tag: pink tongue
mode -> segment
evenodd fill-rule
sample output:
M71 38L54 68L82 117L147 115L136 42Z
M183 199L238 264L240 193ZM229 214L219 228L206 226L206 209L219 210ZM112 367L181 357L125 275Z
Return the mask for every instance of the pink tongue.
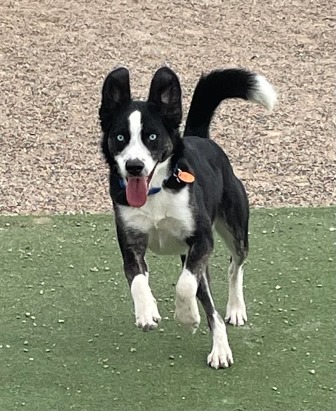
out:
M140 207L144 205L146 203L147 197L147 182L145 177L129 177L128 180L126 188L126 197L128 202L130 206L136 207Z

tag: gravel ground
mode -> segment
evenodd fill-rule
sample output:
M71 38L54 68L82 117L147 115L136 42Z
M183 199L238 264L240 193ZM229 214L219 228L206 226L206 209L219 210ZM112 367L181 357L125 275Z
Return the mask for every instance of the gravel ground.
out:
M188 106L193 89L200 73L216 68L238 66L249 68L265 75L275 86L279 94L279 104L271 114L256 106L240 101L230 101L221 106L212 127L212 135L223 147L231 159L238 175L245 181L252 206L327 205L336 204L335 175L336 152L335 133L335 24L333 5L329 0L230 1L150 1L140 0L113 2L105 0L37 0L2 0L0 7L0 213L44 213L84 211L106 211L112 209L108 195L107 172L99 147L100 133L97 117L102 83L106 74L118 64L130 68L133 96L145 99L154 70L166 63L179 74L184 92L184 107Z

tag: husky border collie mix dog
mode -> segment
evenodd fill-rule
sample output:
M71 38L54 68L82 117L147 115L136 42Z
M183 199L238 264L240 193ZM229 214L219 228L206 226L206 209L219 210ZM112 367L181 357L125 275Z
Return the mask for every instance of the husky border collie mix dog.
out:
M108 75L103 85L101 106L99 112L103 134L102 149L110 169L110 193L114 207L118 239L124 263L124 270L133 297L136 325L144 330L152 330L157 326L161 318L149 284L149 272L145 257L147 247L159 254L176 254L181 256L182 272L176 284L176 307L175 316L178 322L195 331L201 322L197 298L204 308L213 339L212 349L206 361L213 368L225 368L234 363L227 336L225 322L216 309L211 293L208 261L214 245L213 232L214 227L224 240L231 254L231 262L228 270L229 293L225 319L228 323L239 326L247 320L243 291L243 265L248 253L248 229L249 209L247 196L241 181L235 176L227 156L217 144L209 139L209 126L216 108L224 99L237 98L253 101L271 110L276 101L276 94L270 83L262 76L240 69L218 70L200 78L193 95L183 137L179 134L182 116L181 89L176 73L164 66L156 72L152 80L147 101L134 101L131 97L129 75L127 68L118 68Z

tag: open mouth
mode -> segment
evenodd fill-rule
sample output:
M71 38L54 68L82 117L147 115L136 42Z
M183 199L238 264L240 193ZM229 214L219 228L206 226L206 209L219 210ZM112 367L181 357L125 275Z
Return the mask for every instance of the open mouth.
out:
M154 174L156 167L158 163L156 163L151 173L147 176L131 176L127 178L126 193L127 202L130 206L137 207L142 207L146 203L150 184Z

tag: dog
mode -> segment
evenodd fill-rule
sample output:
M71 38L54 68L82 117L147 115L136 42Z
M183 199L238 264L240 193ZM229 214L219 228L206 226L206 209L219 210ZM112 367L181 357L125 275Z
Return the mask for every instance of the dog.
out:
M225 99L238 98L257 103L272 110L277 98L276 93L265 77L243 69L226 69L213 71L199 79L193 95L186 121L183 138L180 133L182 117L181 87L177 75L168 66L158 69L152 79L147 101L136 101L131 98L129 71L121 66L107 75L102 88L102 98L99 113L102 135L102 151L110 169L109 178L110 193L113 204L118 240L123 260L124 269L134 303L136 325L145 331L155 329L161 319L156 302L149 285L149 271L145 259L147 247L158 254L181 255L182 271L176 285L175 319L195 332L200 323L200 317L197 298L203 307L212 336L212 349L207 358L208 365L216 369L228 367L234 363L228 340L225 321L239 327L247 321L243 290L243 267L248 254L248 235L249 207L247 195L242 183L235 175L227 155L209 136L209 126L216 108ZM228 272L229 289L225 320L221 316L217 310L211 293L208 261L214 247L213 229L219 233L229 249L231 256Z

